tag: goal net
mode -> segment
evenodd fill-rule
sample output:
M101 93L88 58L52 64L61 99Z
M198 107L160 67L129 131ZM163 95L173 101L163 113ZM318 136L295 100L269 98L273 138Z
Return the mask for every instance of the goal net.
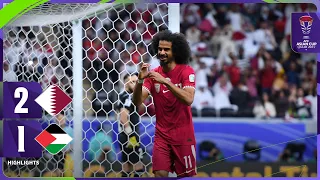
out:
M6 164L8 159L4 159L3 166L5 175L12 177L53 177L57 176L72 177L121 177L122 164L121 159L120 145L117 139L118 129L115 107L117 103L119 93L123 91L123 76L128 73L134 73L138 71L141 62L148 62L157 67L157 62L148 51L152 36L157 32L168 27L168 4L54 4L46 3L28 12L14 22L3 28L4 40L4 61L8 66L8 72L4 77L4 81L39 82L44 90L51 84L57 84L73 98L73 102L65 109L63 114L53 117L44 112L43 117L40 121L44 129L53 122L59 124L73 137L73 141L63 152L53 156L43 150L43 157L39 159L40 164L36 166L15 166ZM142 121L140 125L143 153L143 161L146 171L142 177L152 177L151 163L154 122L154 112L152 100L148 98L140 110ZM99 127L103 127L106 137L110 137L113 141L107 145L112 148L102 161L97 156L104 154L106 143L100 142L98 149L90 145L98 131Z

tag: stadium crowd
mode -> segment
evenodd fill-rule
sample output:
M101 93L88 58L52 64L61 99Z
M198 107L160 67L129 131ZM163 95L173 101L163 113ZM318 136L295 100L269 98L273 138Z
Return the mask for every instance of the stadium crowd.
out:
M316 95L316 55L298 54L292 51L290 43L291 27L291 12L314 12L316 8L312 5L302 4L208 4L187 4L182 6L181 21L181 32L186 35L192 47L194 54L194 62L193 66L196 70L196 80L198 89L193 107L199 109L208 108L219 109L221 113L230 108L238 113L227 113L227 115L244 117L253 116L260 118L271 118L275 117L286 118L295 118L316 117L317 108Z

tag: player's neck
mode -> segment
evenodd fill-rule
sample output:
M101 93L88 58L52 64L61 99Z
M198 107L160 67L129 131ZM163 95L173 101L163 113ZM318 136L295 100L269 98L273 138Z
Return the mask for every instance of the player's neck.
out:
M169 63L162 67L163 68L163 72L167 73L168 72L169 72L175 68L177 64L173 61Z

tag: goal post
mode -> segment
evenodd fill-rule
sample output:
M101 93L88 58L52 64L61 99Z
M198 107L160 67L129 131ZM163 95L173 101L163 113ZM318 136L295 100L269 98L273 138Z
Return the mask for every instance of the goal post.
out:
M170 3L169 2L168 7L169 27L168 26L169 30L170 30L175 33L176 32L180 33L180 4L178 3Z
M82 26L82 21L73 21L72 25L73 39L73 89L78 89L81 91L73 91L73 116L74 124L73 122L74 136L73 138L74 142L74 149L82 149L82 133L83 125L82 127L83 111L83 101L84 97L83 92L83 68L82 39L83 35ZM73 154L74 168L73 166L74 172L73 176L76 178L83 177L82 164L82 151L74 151Z
M133 73L138 71L140 62L150 62L156 59L147 51L152 37L157 31L167 28L174 32L180 32L180 3L140 4L56 4L46 3L28 12L15 21L9 24L3 28L5 48L4 53L5 59L13 69L19 81L37 81L45 89L51 84L57 84L72 97L73 101L66 109L67 124L73 127L72 157L73 163L72 172L64 168L61 174L55 174L58 166L54 165L58 160L44 152L41 160L45 165L39 168L18 167L11 171L18 177L26 169L31 172L30 176L37 177L65 176L82 177L87 176L85 164L91 165L92 161L88 159L89 155L89 141L96 133L97 124L108 123L112 125L112 132L117 158L114 162L110 162L111 169L104 172L104 176L119 176L120 169L117 164L121 163L121 156L116 136L118 132L116 127L117 121L115 115L115 108L119 94L123 86L122 78L125 73ZM147 129L154 129L153 119L155 115L149 113L150 104L146 104L141 115L145 115L146 123L142 124L143 143L146 148L146 155L145 165L150 167L152 154L152 136ZM42 124L44 128L49 124L57 121L55 117L43 114ZM145 176L152 176L150 170ZM100 176L95 173L91 176ZM100 161L100 167L104 163Z

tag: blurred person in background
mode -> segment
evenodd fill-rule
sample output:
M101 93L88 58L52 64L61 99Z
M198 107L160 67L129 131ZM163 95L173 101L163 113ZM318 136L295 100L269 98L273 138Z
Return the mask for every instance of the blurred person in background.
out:
M234 54L230 53L229 56L231 59L231 65L227 67L227 71L229 75L230 79L230 81L233 87L239 86L238 85L240 82L241 75L241 71L237 64L238 62L237 58Z
M232 90L229 97L230 99L231 104L237 105L239 107L238 109L239 111L243 111L247 109L250 101L251 99L248 92L248 87L247 87L244 79L242 79Z
M289 84L293 84L299 87L300 85L300 79L299 75L300 76L298 72L297 71L297 66L296 68L297 64L295 62L291 62L290 65L290 67L286 74L288 81Z
M28 62L26 75L30 78L29 79L28 81L40 82L39 81L42 75L43 70L39 62L39 61L38 57L34 57Z
M295 117L293 118L297 117L297 108L296 104L297 98L297 89L296 85L291 85L293 84L289 85L289 99L288 97L289 104L288 115L291 117Z
M258 71L253 69L250 69L248 75L246 83L247 89L248 87L248 92L250 96L250 97L252 100L256 100L258 98L258 94L257 85L259 80L258 75Z
M279 91L283 90L285 87L287 83L287 78L283 69L278 73L277 73L276 77L273 83L272 91L278 92Z
M88 150L89 156L89 161L104 162L105 160L110 164L115 161L116 153L111 135L112 131L111 127L101 124L100 123L95 131L95 135L89 140L89 152Z
M220 149L217 146L214 142L205 140L207 141L205 141L201 142L199 146L199 153L201 160L214 161L214 162L218 161L220 162L224 160L224 156Z
M189 28L187 29L186 33L186 37L190 44L191 45L192 45L199 42L200 41L200 37L201 31L197 29L197 27L195 24L193 25Z
M276 109L274 105L269 99L269 95L267 93L263 93L262 97L262 101L257 101L254 107L253 112L254 113L256 118L272 118L276 117Z
M265 56L266 60L265 67L261 70L260 79L262 91L264 94L264 92L270 95L271 95L273 83L276 77L276 71L274 67L273 66L273 60L269 53L268 56Z
M279 156L279 159L277 159L281 162L285 162L289 163L296 162L303 162L304 160L304 154L306 149L306 145L303 143L296 142L292 142L287 144L286 145L283 151Z
M303 89L302 88L298 88L297 95L296 103L297 111L297 115L302 118L306 118L310 116L310 110L311 102L306 98L305 98Z
M131 172L134 171L134 177L141 177L145 170L142 162L143 154L143 150L140 144L140 126L139 128L140 121L140 117L138 112L139 110L132 102L132 94L136 83L138 79L137 74L125 74L123 81L125 84L123 92L119 94L119 98L117 106L118 117L119 119L119 134L118 138L120 142L120 146L122 153L122 161L123 165L122 177L129 177Z
M279 157L279 161L282 162L295 162L295 160L292 156L292 154L290 150L289 149L285 149L280 155Z
M200 110L207 107L210 108L214 108L214 98L212 94L209 90L207 84L208 83L202 83L195 86L197 86L195 94L194 102L192 103L192 107L194 107L199 110Z
M284 118L286 115L289 108L289 102L288 98L285 93L284 90L282 90L278 92L277 93L275 97L275 104L277 115L277 117Z
M49 61L48 65L43 69L43 75L41 80L41 84L43 88L45 88L52 84L56 84L58 80L57 80L54 70L55 68L58 64L58 60L55 58L50 58Z
M16 73L11 69L7 61L4 61L3 64L3 81L6 82L6 81L9 82L17 82L18 80Z
M198 67L199 68L195 69L195 74L196 80L199 84L204 85L207 87L208 85L207 75L208 73L208 69L205 63L200 60L198 62Z
M225 72L225 74L221 75L218 81L214 86L213 88L214 96L214 105L215 109L219 110L225 108L230 108L236 111L238 110L238 107L236 105L232 105L229 99L229 96L233 88L231 83L228 78L228 76Z
M311 113L313 120L317 120L317 96L315 88L314 88L310 90L308 95L305 98L306 100L310 102L311 106Z
M208 88L212 89L213 85L218 81L221 71L218 69L218 65L215 63L209 68L207 76L208 84Z

